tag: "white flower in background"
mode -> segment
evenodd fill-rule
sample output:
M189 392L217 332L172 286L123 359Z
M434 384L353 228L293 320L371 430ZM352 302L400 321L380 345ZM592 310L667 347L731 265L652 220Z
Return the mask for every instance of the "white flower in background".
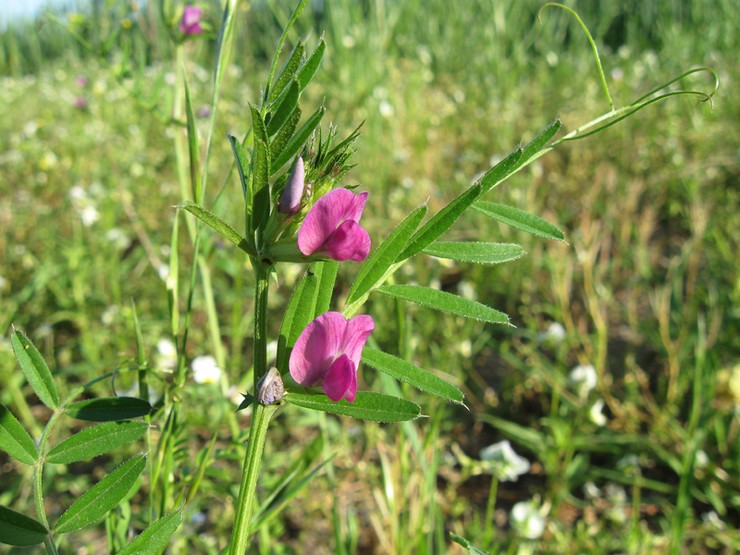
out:
M551 322L546 330L538 335L537 338L540 341L547 342L551 342L557 344L561 343L566 337L566 331L563 325L557 322Z
M589 411L589 417L592 422L598 426L601 427L605 426L607 422L607 418L602 411L605 405L604 401L602 399L598 399L592 406Z
M544 532L545 526L545 519L540 511L536 500L517 502L513 507L510 514L510 518L512 526L521 537L532 540L540 538Z
M714 511L701 514L701 518L704 523L718 530L726 530L726 522L722 521L718 514Z
M111 228L106 232L105 236L107 240L120 250L125 250L130 246L131 242L130 238L128 237L122 229L118 228Z
M394 109L392 105L386 100L381 100L379 104L379 112L382 117L387 118L392 117L394 113Z
M79 186L80 185L75 185L70 189L69 194L70 198L73 203L81 202L87 199L87 194L83 187Z
M218 383L220 379L222 371L218 366L214 357L210 355L196 357L192 362L191 365L194 381L201 384L206 383Z
M484 448L480 452L480 459L490 464L492 473L501 481L517 481L518 477L527 473L530 469L530 464L528 460L516 454L507 439Z
M167 283L169 288L169 284L170 270L168 264L160 264L157 268L157 272L161 280Z
M608 504L608 508L605 513L605 516L611 521L619 523L624 523L627 519L627 495L625 491L621 486L612 483L608 483L604 489L604 496Z
M175 345L169 338L161 338L157 343L157 354L155 359L157 367L166 370L171 370L175 368L177 364L177 350Z
M89 227L99 220L100 215L97 209L94 205L88 205L81 209L79 213L81 221L85 227Z
M709 458L706 452L702 450L698 450L695 454L695 467L698 469L705 469L709 464Z
M571 383L576 386L579 396L583 398L587 396L591 390L595 388L597 384L597 376L595 368L591 364L587 365L578 365L571 370L568 378Z

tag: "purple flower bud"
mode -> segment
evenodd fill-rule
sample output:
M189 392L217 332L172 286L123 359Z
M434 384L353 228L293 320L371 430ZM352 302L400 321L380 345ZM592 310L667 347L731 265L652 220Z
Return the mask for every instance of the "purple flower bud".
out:
M305 181L305 174L304 163L301 156L299 157L281 195L278 205L278 211L287 214L295 214L299 209L301 204L304 191Z
M179 25L179 30L183 35L190 36L199 35L203 33L203 29L200 23L202 12L201 8L194 6L185 6Z

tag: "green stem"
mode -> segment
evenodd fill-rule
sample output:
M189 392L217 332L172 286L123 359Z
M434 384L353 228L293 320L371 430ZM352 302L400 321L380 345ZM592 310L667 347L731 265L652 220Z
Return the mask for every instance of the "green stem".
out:
M245 458L236 515L229 552L230 555L245 554L250 534L249 526L255 497L256 487L269 421L278 406L255 404L250 437ZM267 311L270 267L252 257L251 261L256 273L254 320L254 350L253 359L254 363L255 395L257 392L257 385L267 371L266 335L267 331Z
M231 555L241 555L246 553L250 532L249 527L255 496L257 481L269 423L272 415L277 410L277 405L266 405L256 404L255 406L250 438L244 463L236 516L229 553Z
M495 529L495 525L493 525L494 519L494 512L499 480L497 476L493 475L490 486L486 510L486 519L484 525L486 531Z

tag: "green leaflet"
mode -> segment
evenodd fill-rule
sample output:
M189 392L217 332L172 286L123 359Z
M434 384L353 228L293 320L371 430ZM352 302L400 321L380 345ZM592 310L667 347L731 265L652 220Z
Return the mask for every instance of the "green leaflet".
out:
M15 546L31 546L40 544L44 542L48 534L48 532L42 524L33 519L4 506L0 505L0 543Z
M536 216L516 208L501 204L484 201L478 201L473 206L474 209L483 214L517 229L542 237L549 239L564 241L565 237L562 231L552 224Z
M498 324L509 324L508 315L480 303L457 296L453 294L425 287L412 285L388 285L380 287L377 291L395 298L412 302L430 308L473 319Z
M397 357L365 346L362 356L362 362L401 381L405 382L421 390L449 401L461 404L464 398L463 394L457 387L421 368L411 363Z
M145 416L149 414L151 410L151 405L146 401L139 398L129 397L111 397L105 398L92 399L76 402L66 407L65 412L70 416L82 420L100 422L105 422L116 421Z
M0 405L0 448L20 462L30 465L35 464L38 459L38 452L32 438L25 429L15 417L4 405Z
M436 257L480 264L497 264L517 259L525 254L524 249L519 245L515 244L476 242L443 242L437 241L424 249L424 253Z
M182 515L181 511L176 511L161 518L153 523L148 527L136 538L119 552L118 555L159 555L169 542L171 537L180 525L182 519Z
M91 459L121 446L134 442L147 432L149 425L144 422L109 422L87 428L75 434L50 450L45 457L46 462L68 464L74 462Z
M347 298L347 305L351 304L363 296L382 280L388 270L393 264L412 236L426 213L427 207L423 205L411 212L377 248L364 264L353 283Z
M61 515L53 529L58 533L68 533L84 527L97 521L120 502L129 492L138 479L146 464L146 455L136 455L128 460L86 492Z
M59 401L58 393L51 373L45 361L37 349L26 335L19 330L13 329L11 336L11 344L17 360L27 380L38 397L46 406L52 409L57 408Z
M185 201L177 206L177 207L188 211L220 234L224 238L248 254L252 255L256 255L254 249L249 243L246 238L242 237L238 232L217 216L208 210L196 204L189 201Z
M354 403L349 403L345 400L334 402L323 394L290 393L283 398L289 403L313 410L318 410L365 420L380 422L396 422L417 419L421 414L421 408L416 404L403 399L375 392L358 392Z

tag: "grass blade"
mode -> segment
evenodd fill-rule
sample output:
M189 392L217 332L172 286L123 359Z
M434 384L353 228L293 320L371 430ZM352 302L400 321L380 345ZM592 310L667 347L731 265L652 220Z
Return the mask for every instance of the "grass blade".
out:
M169 542L171 537L180 525L182 519L182 515L181 511L176 511L161 518L153 523L148 527L135 539L118 553L118 555L159 555Z

